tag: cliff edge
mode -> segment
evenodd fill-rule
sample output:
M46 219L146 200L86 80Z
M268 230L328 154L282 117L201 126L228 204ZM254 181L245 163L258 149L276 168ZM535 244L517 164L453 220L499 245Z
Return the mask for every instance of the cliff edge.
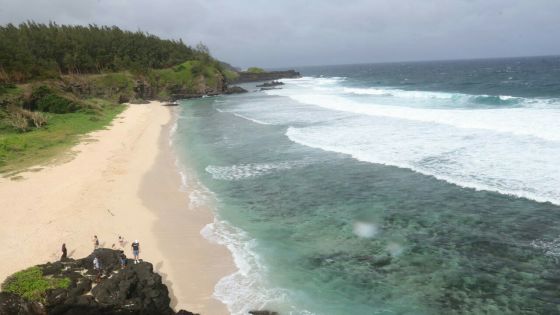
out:
M90 256L80 259L63 259L62 261L36 266L17 273L9 277L2 285L2 291L0 295L0 315L72 315L115 314L138 315L151 314L174 315L197 315L190 312L182 310L175 312L170 306L169 292L160 275L154 272L152 264L147 262L142 262L135 264L128 258L126 268L121 268L120 251L109 249L97 249ZM93 261L96 256L100 260L101 266L101 271L94 269Z

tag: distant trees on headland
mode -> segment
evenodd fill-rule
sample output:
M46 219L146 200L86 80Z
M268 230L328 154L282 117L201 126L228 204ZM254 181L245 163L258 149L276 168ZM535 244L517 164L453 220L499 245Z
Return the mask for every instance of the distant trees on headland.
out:
M112 72L126 70L134 72L145 72L149 69L167 68L185 61L194 59L209 60L208 48L200 44L198 49L194 49L186 45L180 40L165 40L140 31L134 32L122 30L115 26L110 27L93 25L86 26L72 25L59 25L55 23L43 24L28 22L17 26L12 24L0 26L0 82L21 82L32 79L52 78L64 74L78 74Z

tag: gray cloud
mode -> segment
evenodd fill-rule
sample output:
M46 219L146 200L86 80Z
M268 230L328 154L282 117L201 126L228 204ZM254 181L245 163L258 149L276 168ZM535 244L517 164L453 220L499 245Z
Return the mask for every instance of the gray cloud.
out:
M287 0L283 1L247 0L134 0L1 0L0 5L0 23L18 23L28 20L40 22L54 21L58 23L114 25L131 30L143 30L165 38L181 38L192 46L201 41L208 45L216 58L244 67L253 65L271 67L324 64L489 57L560 54L560 42L557 38L560 27L560 1L554 0L405 0L347 0Z

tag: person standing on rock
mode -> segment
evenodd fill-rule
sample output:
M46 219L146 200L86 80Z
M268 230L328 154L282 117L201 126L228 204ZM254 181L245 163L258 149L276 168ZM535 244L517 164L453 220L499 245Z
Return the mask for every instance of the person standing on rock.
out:
M121 265L121 269L125 269L127 264L127 258L124 252L124 251L121 250L120 253L119 257Z
M125 241L123 237L122 236L118 236L118 242L120 246L120 248L124 250Z
M92 240L94 246L94 250L98 249L99 247L99 241L97 237L97 235L94 235L93 239Z
M139 259L139 244L138 240L135 240L132 244L131 246L132 248L134 259L134 263L136 264L140 262Z
M67 257L67 249L65 245L65 243L62 244L62 250L61 248L62 254L61 258L60 260L62 261L66 259Z
M101 274L101 264L99 258L96 256L95 256L93 261L93 265L94 269L96 272L96 283L98 283L100 282Z
M101 269L100 265L100 261L98 257L96 255L93 260L93 267L95 271L97 271Z

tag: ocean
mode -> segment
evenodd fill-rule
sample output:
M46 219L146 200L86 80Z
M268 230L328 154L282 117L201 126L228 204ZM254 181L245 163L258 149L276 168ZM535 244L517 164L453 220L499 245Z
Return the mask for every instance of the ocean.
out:
M299 79L284 79L281 88L259 92L254 83L244 85L251 93L182 101L173 142L183 168L206 188L194 192L191 201L213 203L217 220L200 232L210 240L229 246L239 271L222 279L215 288L215 296L226 303L233 314L245 314L250 309L269 309L285 314L560 314L560 71L560 57L523 58L349 65L296 68L304 76Z

